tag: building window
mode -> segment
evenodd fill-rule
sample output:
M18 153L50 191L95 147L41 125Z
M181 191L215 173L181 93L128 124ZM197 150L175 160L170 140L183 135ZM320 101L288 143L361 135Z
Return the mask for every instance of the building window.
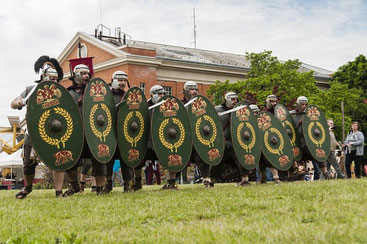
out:
M165 93L165 95L172 95L172 87L168 86L163 86Z
M87 57L88 53L87 46L83 43L79 43L78 50L78 58L83 58Z
M145 95L145 83L140 83L139 87L142 91Z

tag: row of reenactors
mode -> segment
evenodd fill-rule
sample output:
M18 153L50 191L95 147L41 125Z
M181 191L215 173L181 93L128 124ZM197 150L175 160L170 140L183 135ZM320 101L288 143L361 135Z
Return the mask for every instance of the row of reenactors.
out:
M92 175L95 180L97 195L110 192L112 189L112 174L113 165L116 159L120 160L123 174L124 186L124 192L140 190L142 187L142 168L146 160L158 160L150 138L148 143L146 155L142 163L133 169L128 167L123 161L118 146L114 155L109 163L103 164L97 161L92 155L85 142L82 154L78 162L71 168L65 171L53 171L54 186L56 193L56 197L69 196L84 190L85 182L85 176L91 164L92 170ZM32 146L31 138L26 134L23 149L23 159L24 165L23 169L25 186L20 192L16 194L16 199L24 199L32 190L32 183L34 178L37 161L37 157ZM223 158L221 164L229 162L234 162L239 171L241 176L241 180L238 185L245 186L249 184L249 177L250 171L243 168L236 157L232 143L229 122L230 124L230 113L220 116L225 140L225 149ZM83 64L77 64L73 70L72 85L67 89L78 106L80 113L82 109L83 96L86 86L91 79L91 73L89 67ZM40 79L36 83L47 81L60 82L63 77L63 72L57 60L46 56L42 56L35 62L35 69L36 73L40 72ZM214 166L210 166L203 161L194 148L190 158L190 162L195 164L202 173L204 186L209 188L214 186L214 180L212 177L220 167ZM113 74L110 86L115 104L120 103L129 84L126 73L122 71L117 71ZM236 93L232 92L227 92L224 97L224 103L215 107L218 113L227 111L234 108L238 101L238 97ZM184 84L183 94L185 98L181 101L185 104L194 98L198 95L198 85L193 81L189 81ZM278 170L271 165L268 161L262 158L259 164L259 169L261 176L260 182L266 183L266 177L265 173L266 167L270 168L275 182L279 182ZM21 109L28 104L25 98L29 97L29 93L31 93L34 86L28 86L22 94L11 102L12 109ZM159 85L154 85L150 90L150 98L148 101L148 107L156 104L165 94L163 87ZM307 97L300 96L297 100L295 111L296 116L294 118L297 125L300 125L301 116L308 103ZM274 95L269 95L266 100L266 110L274 115L274 109L277 104L277 97ZM176 180L176 172L169 172L167 184L163 186L163 189L177 189ZM62 191L65 172L68 176L71 187L63 193ZM256 116L259 112L259 109L254 103L248 106ZM325 163L320 163L320 167L327 179L327 172ZM79 180L77 168L82 166L82 173L83 177ZM302 130L298 132L302 136Z

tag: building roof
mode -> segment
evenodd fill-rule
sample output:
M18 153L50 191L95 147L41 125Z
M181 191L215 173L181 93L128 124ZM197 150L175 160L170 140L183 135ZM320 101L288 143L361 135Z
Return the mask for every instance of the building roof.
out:
M131 47L145 48L154 49L156 52L157 58L164 59L175 60L187 62L201 63L208 64L224 66L229 66L237 68L241 68L250 69L250 63L246 60L244 55L234 54L207 50L184 47L169 45L147 42L131 40L126 44Z
M76 43L79 38L89 41L118 57L136 56L121 50L126 47L137 48L152 50L155 50L156 54L156 59L161 60L178 61L176 62L199 64L222 67L244 70L250 71L251 67L250 62L246 59L245 55L235 54L215 51L170 45L134 40L126 40L125 44L113 37L103 37L101 40L92 35L87 34L83 32L78 32L63 51L58 58L60 62L65 56L69 48ZM300 72L305 72L314 71L314 77L323 80L330 80L333 72L325 69L304 63L302 63L299 69Z
M251 65L244 55L221 52L208 50L185 47L163 44L148 42L132 40L127 40L127 46L132 47L151 49L156 51L157 58L164 59L181 61L185 62L202 63L223 66L227 66L235 68L239 68L250 69ZM325 69L304 63L302 63L299 72L306 72L313 71L315 76L317 77L330 79L333 72ZM117 42L114 42L114 46L118 49L122 45ZM103 41L109 43L109 40Z

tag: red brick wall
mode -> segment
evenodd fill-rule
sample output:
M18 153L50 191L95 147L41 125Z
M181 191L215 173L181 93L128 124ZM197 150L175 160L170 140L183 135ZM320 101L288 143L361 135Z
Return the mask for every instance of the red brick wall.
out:
M102 79L110 84L112 75L115 71L120 70L124 71L128 74L128 78L131 86L136 86L140 87L140 83L145 83L145 94L148 100L150 96L149 92L151 87L157 84L164 86L170 86L172 89L172 95L178 97L179 99L183 99L182 91L183 91L184 82L166 81L157 81L156 72L156 67L147 66L145 65L127 64L104 70L94 73L94 76ZM87 46L88 52L88 56L94 57L93 61L94 65L98 63L102 62L116 58L116 57L106 52L87 42L82 42ZM124 49L124 51L134 54L138 55L149 56L156 56L156 52L153 50L134 48L129 47ZM77 45L61 64L61 66L65 73L69 72L69 62L66 60L70 59L77 58ZM206 84L198 84L199 90L199 94L207 96L206 92L209 88L210 85ZM67 87L71 85L71 81L67 80L60 83L64 86Z
M88 57L94 57L93 59L93 63L94 65L102 62L116 58L117 57L87 42L81 42L84 43L87 47ZM69 62L66 60L78 58L78 45L76 45L69 55L66 58L64 62L60 63L60 64L65 74L66 73L70 71L69 65Z
M131 86L140 86L140 83L145 83L145 94L147 98L150 97L149 94L150 89L152 86L157 84L156 71L156 67L152 67L143 65L128 64L127 67L127 72L129 81Z
M113 73L118 70L123 71L128 74L128 72L127 65L122 65L110 69L104 70L97 72L95 72L94 77L97 77L103 79L106 83L110 83L112 78ZM130 77L127 78L130 80Z
M200 94L204 95L204 96L209 98L211 101L211 98L207 95L207 91L210 87L210 85L208 84L202 84L202 92Z
M154 50L145 49L129 47L126 47L122 49L124 51L128 53L138 55L145 56L156 57L156 51Z

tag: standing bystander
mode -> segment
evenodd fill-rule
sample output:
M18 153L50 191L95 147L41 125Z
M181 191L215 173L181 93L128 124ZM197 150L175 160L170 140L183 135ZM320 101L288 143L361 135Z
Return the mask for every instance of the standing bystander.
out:
M340 179L345 179L345 175L343 174L337 161L336 158L335 152L337 147L340 147L339 143L337 141L334 132L333 134L334 124L333 120L329 119L327 122L328 126L329 126L330 140L330 152L327 162L328 171L330 171L330 164L334 168L337 174L337 178ZM327 173L330 175L330 172Z
M362 132L360 130L360 126L358 122L354 121L351 126L352 130L351 131L348 135L343 146L346 155L345 164L347 174L347 178L351 178L351 169L352 161L354 161L354 170L357 178L361 178L361 161L363 156L364 142L364 136Z

